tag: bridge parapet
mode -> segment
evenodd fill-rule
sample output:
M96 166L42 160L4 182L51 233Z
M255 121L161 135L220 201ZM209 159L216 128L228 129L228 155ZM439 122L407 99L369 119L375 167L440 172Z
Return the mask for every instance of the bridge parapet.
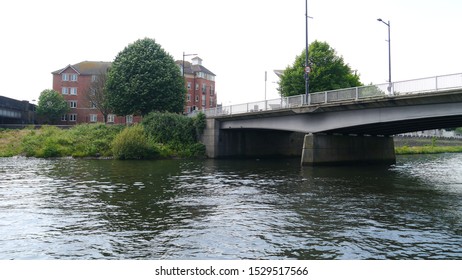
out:
M218 107L209 109L202 111L209 117L239 114L251 113L299 107L304 106L317 105L346 102L375 99L391 98L398 95L411 95L432 92L438 92L456 89L462 89L462 73L453 74L388 83L358 87L311 93L307 97L305 94L293 96L234 105Z

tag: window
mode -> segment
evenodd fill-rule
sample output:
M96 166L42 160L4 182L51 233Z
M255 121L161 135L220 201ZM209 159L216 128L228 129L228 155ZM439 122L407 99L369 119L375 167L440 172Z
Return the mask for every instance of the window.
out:
M212 96L210 99L210 107L214 107L214 99Z
M187 88L190 89L191 89L191 82L188 82L187 84Z
M65 87L63 87L62 90L62 94L65 95L69 94L69 88Z
M126 123L128 124L132 124L133 122L133 115L127 115L126 118Z
M77 95L77 88L70 88L70 94L73 95Z
M97 107L95 103L94 102L90 102L90 106L92 109L96 109Z
M213 84L210 88L210 96L213 96L214 94L214 88Z
M71 81L75 81L73 82L77 81L77 74L72 74L70 75L71 77Z
M61 117L61 121L67 121L67 115L62 115Z
M97 122L97 115L95 114L90 114L90 122Z
M93 82L95 82L97 80L97 76L96 75L92 75L91 80Z
M63 73L62 76L62 81L68 81L69 79L69 77L67 73Z
M195 90L198 90L199 89L199 85L200 84L196 83L195 88Z
M70 108L77 108L77 101L70 101L69 104L70 104Z
M114 123L115 121L115 115L113 114L109 114L107 117L107 122L110 123Z
M191 107L189 106L188 105L186 109L188 109L186 111L188 114L191 113Z
M195 99L196 104L199 100L199 96L196 96Z
M206 92L206 85L204 82L202 85L202 93L205 94Z
M206 106L206 97L204 94L202 97L202 106Z
M69 114L69 121L76 122L77 120L77 114Z
M191 100L191 94L187 94L187 101L190 102Z

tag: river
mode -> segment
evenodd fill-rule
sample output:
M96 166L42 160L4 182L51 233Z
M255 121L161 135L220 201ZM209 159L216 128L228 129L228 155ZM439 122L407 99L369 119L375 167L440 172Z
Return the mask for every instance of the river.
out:
M280 259L462 259L462 154L442 154L438 155L398 156L396 166L300 167L298 160L192 160L130 161L101 160L0 158L0 259Z

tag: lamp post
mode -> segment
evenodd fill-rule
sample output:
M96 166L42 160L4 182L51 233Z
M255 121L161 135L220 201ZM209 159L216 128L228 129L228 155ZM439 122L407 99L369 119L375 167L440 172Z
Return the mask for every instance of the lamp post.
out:
M305 7L306 27L306 47L305 66L305 89L306 101L308 104L309 85L309 73L310 71L308 58L309 58L308 50L309 46L308 41L308 0L306 0L305 3Z
M390 21L386 22L380 18L376 20L383 23L388 27L388 53L389 55L388 59L389 65L389 81L388 79L389 85L388 90L391 94L392 79L391 78L391 50L390 33Z

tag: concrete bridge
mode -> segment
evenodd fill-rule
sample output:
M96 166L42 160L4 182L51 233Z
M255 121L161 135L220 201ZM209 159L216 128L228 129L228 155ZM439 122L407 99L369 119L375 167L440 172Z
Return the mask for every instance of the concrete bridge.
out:
M285 98L229 106L206 111L207 119L207 127L203 136L203 142L206 146L207 154L210 158L240 157L301 156L303 164L313 165L320 164L332 164L358 162L378 162L395 163L393 135L408 132L441 128L462 127L462 74L449 75L369 86L337 90Z

